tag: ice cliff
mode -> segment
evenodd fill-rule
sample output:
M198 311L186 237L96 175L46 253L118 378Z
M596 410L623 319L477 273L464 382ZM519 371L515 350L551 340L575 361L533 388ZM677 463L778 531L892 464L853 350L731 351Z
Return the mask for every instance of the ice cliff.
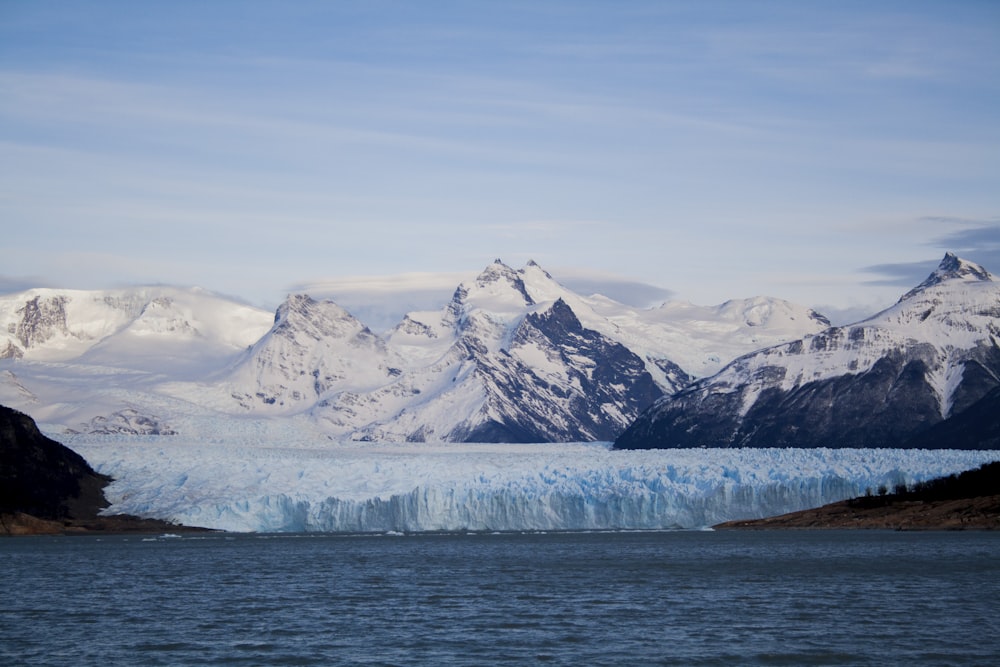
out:
M287 443L281 447L239 444L237 439L207 443L168 437L145 438L140 442L125 437L88 435L64 438L65 443L83 455L98 471L117 479L106 490L113 511L233 531L309 531L354 532L613 530L698 528L733 519L762 517L825 504L900 483L910 483L965 470L1000 457L999 452L938 450L762 449L616 451L606 443L511 445L427 443Z

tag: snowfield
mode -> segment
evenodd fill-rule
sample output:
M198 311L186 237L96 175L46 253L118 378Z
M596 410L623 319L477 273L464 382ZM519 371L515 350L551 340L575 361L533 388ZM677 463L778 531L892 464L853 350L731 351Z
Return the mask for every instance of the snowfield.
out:
M228 531L251 532L321 531L334 532L509 531L697 529L731 519L756 518L822 505L902 482L912 483L973 468L1000 458L1000 451L848 449L710 449L615 451L606 443L530 444L331 443L318 440L273 446L239 437L192 441L175 436L141 437L52 434L85 457L97 470L116 479L107 489L111 513L128 513Z

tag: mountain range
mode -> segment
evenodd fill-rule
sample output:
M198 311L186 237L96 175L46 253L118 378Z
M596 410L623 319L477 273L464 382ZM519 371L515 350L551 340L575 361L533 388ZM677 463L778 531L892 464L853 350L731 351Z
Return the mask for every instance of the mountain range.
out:
M155 287L99 291L40 289L0 296L0 402L29 413L53 432L200 435L220 430L267 429L269 423L294 421L309 436L357 440L513 442L612 440L655 403L722 369L730 360L763 347L823 334L830 322L812 310L774 298L754 297L706 307L673 300L648 310L631 307L600 295L582 295L566 288L533 261L517 271L497 259L476 278L458 285L449 303L439 310L411 312L386 333L376 333L333 301L292 293L274 314L197 288Z
M948 253L927 279L903 295L896 304L866 320L848 326L834 327L739 356L716 373L659 400L615 440L617 448L758 447L894 447L1000 449L1000 284L982 267Z

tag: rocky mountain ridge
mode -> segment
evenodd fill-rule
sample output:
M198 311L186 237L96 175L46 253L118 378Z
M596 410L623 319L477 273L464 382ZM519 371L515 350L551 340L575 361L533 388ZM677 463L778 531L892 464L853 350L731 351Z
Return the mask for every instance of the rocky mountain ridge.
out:
M993 392L1000 384L1000 285L986 269L948 253L934 272L891 307L860 323L826 330L738 357L719 372L657 402L616 440L617 448L701 447L901 447L917 441L924 447L948 447L949 439L930 442L923 436L946 422L968 420L967 410L983 412L981 401L996 402ZM990 448L990 441L977 436L965 441L973 448Z
M377 337L334 303L310 303L310 309L334 313L323 321L315 314L295 326L280 314L307 300L295 295L281 308L275 326L225 380L228 390L250 413L306 413L327 433L356 440L455 441L548 441L611 440L657 398L686 385L691 378L656 341L663 328L632 326L625 306L613 309L607 300L583 298L562 286L533 261L518 271L496 260L475 279L459 285L449 303L439 311L413 312L383 337ZM806 309L797 309L803 327L818 330L825 322ZM754 308L793 311L795 307L775 301L757 300ZM745 322L744 327L760 327L760 336L768 336L767 311L759 319ZM341 365L331 374L327 361ZM278 345L292 336L297 343Z

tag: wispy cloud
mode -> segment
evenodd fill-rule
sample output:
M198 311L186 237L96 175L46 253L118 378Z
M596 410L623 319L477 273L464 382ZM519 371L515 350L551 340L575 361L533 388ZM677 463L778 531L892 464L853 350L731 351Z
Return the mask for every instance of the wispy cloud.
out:
M474 272L409 272L392 275L353 275L319 279L291 284L288 288L290 292L301 292L323 297L336 296L351 293L373 297L409 291L420 292L437 292L446 291L450 294L459 283L475 276Z
M941 249L945 252L954 252L965 259L979 263L992 272L1000 270L1000 219L973 219L956 216L922 216L917 222L946 226L958 226L963 227L933 238L923 245ZM865 267L861 271L884 276L878 279L866 281L868 285L912 286L918 283L937 267L941 258L910 262L878 264Z
M870 273L883 276L882 278L866 281L862 284L877 286L888 286L911 287L918 284L938 266L940 259L914 262L877 264L865 267L861 270L866 273Z
M417 311L436 310L444 306L461 283L475 278L479 271L463 272L414 272L388 275L358 275L320 279L288 285L288 293L305 293L316 298L330 299L346 309L370 327L377 330L385 330L400 322L406 313ZM553 275L554 279L573 291L583 295L600 294L625 304L640 308L655 306L673 297L675 292L658 286L610 273L588 269L560 267Z
M969 260L977 262L992 272L1000 274L1000 219L978 221L961 220L961 224L973 224L974 226L956 230L948 233L934 240L930 245L949 249Z
M604 272L574 268L557 268L554 278L571 290L584 295L599 294L631 306L643 308L655 306L674 297L676 293L672 290L648 283Z
M12 276L0 275L0 294L6 294L20 292L28 289L52 286L45 278L35 276Z
M391 275L358 275L320 279L292 284L288 288L289 293L305 293L315 298L330 299L350 312L369 327L377 331L384 331L398 324L408 312L437 310L446 304L459 284L474 277L476 273L448 272L437 273L423 272L411 272Z

